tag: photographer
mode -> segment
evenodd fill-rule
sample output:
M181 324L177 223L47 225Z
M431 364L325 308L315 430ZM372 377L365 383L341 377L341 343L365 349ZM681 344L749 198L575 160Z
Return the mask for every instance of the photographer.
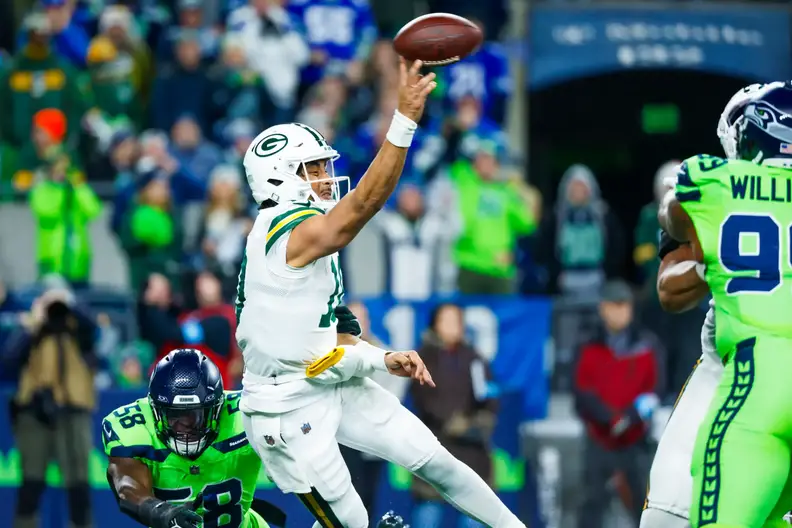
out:
M94 366L97 360L93 352L96 326L77 310L72 292L63 287L55 287L48 290L34 301L31 311L23 320L23 327L9 338L3 369L12 368L18 371L18 390L9 407L15 441L20 456L22 482L18 492L14 527L19 528L33 528L38 526L39 503L46 486L46 468L53 455L59 465L69 504L71 526L75 528L91 527L90 489L88 482L88 465L92 442L92 413L96 404L94 385Z

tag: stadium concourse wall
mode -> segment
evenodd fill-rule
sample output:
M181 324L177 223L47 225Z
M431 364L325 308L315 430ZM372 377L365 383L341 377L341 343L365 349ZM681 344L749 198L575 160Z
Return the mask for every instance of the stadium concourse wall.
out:
M498 423L493 440L494 486L509 507L527 519L537 516L534 488L530 472L521 452L520 426L527 421L540 420L546 416L548 401L548 369L545 363L545 353L550 335L551 301L544 298L470 298L456 298L463 307L472 342L490 362L498 382L489 388L501 401ZM119 511L105 478L106 460L101 448L100 427L101 418L116 408L144 395L145 389L136 391L114 390L101 392L94 425L95 447L91 457L89 474L95 525L123 528L137 526ZM388 298L376 298L365 301L370 313L374 333L389 341L393 348L407 349L419 346L421 334L428 322L430 313L437 300L418 303L400 303ZM8 406L14 387L0 389L0 491L0 504L13 505L21 476L18 453L9 424ZM377 507L371 515L378 516L391 508L407 516L410 510L410 474L391 464L379 487ZM42 511L43 526L54 528L65 526L68 518L65 496L60 488L60 477L57 465L51 462L46 479L51 488L46 494ZM289 526L310 526L312 519L298 500L282 495L262 473L259 480L257 495L282 507L289 517ZM10 526L10 519L0 519L0 528ZM108 301L105 296L102 308L108 309ZM91 296L87 295L89 309Z

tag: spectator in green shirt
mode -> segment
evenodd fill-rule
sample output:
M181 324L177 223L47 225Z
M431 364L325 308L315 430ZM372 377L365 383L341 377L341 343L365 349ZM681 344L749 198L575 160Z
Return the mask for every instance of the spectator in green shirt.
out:
M71 166L68 158L64 157L49 166L45 173L45 179L34 185L29 196L30 205L38 226L37 241L37 259L40 277L51 274L60 275L72 283L82 285L90 280L92 246L89 231L89 224L98 217L102 209L100 200L89 186L84 181L80 172Z
M492 137L477 137L472 162L462 158L451 165L450 180L454 190L455 206L461 217L462 228L454 249L454 258L459 269L458 280L459 292L467 294L509 294L516 292L516 281L515 250L518 238L532 233L537 225L533 214L534 205L524 183L517 179L508 180L500 163L506 153L506 146Z

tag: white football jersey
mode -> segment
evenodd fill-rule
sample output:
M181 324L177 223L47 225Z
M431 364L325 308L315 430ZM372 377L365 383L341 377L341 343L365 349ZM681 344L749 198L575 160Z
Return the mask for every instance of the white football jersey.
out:
M321 397L323 388L308 381L305 372L310 363L332 351L337 343L335 308L341 301L344 291L338 253L324 257L303 268L293 268L286 263L286 245L293 228L306 219L325 212L309 203L290 202L261 210L247 239L245 255L240 274L236 306L238 322L236 337L244 358L245 370L243 377L243 406L251 412L282 412L305 405Z

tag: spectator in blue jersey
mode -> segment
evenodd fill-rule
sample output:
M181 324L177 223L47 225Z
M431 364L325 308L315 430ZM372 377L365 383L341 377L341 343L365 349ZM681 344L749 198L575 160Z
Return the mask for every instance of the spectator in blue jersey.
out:
M458 105L461 100L470 97L478 101L482 108L483 115L501 125L505 122L507 101L512 89L512 83L507 56L503 45L497 42L486 40L479 50L462 61L452 64L440 70L445 108L452 108ZM483 24L478 20L474 20L481 29L485 31Z
M302 77L303 87L312 84L322 77L328 67L342 67L350 83L358 84L363 80L365 63L377 38L377 31L374 18L368 0L289 0L288 9L302 22L311 50L311 65L304 70Z
M230 13L227 22L227 30L229 35L237 35L242 40L250 67L260 75L275 107L275 113L271 118L273 122L285 122L293 119L297 97L301 69L309 63L310 51L304 38L298 31L292 16L287 12L283 5L284 0L250 0L250 4L239 8Z

